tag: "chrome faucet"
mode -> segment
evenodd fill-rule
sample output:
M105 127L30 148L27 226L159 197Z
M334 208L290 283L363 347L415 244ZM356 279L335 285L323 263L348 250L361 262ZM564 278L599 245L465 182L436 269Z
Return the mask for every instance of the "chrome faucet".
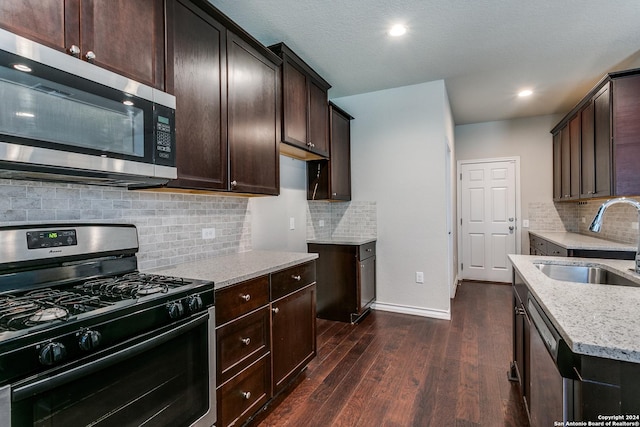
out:
M634 200L628 199L623 197L621 198L612 199L607 201L601 205L589 228L590 231L595 232L600 232L603 216L605 211L609 206L620 203L629 204L635 207L638 212L639 216L639 223L640 221L640 203ZM638 248L636 252L635 265L635 272L640 275L640 237L639 235L638 244Z

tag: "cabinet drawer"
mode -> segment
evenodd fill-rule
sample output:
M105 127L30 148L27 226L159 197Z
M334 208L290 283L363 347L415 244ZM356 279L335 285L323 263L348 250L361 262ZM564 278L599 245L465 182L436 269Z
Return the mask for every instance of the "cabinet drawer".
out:
M550 242L546 242L546 255L551 256L558 256L567 257L568 255L568 251L567 249Z
M221 289L216 291L215 295L216 313L216 325L220 326L233 319L249 312L269 302L269 283L268 276L262 276L257 278Z
M316 280L315 260L307 263L295 266L272 274L271 277L271 300L274 300L286 295L312 283Z
M217 369L218 383L222 383L237 373L245 367L269 351L270 324L269 307L265 306L257 311L249 314L216 329L217 357Z
M242 425L244 421L266 403L270 395L270 369L269 356L266 355L233 378L229 381L217 389L217 401L218 415L216 425L221 426Z
M375 256L376 250L376 242L372 242L362 245L360 245L358 249L358 257L361 261L373 256Z
M536 249L538 253L546 254L547 250L547 241L538 237L531 235L530 236L530 246Z

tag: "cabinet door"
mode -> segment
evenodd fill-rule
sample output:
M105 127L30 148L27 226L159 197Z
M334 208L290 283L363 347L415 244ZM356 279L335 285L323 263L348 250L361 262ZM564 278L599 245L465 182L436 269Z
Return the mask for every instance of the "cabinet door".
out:
M170 18L167 39L173 46L173 55L169 60L167 87L176 95L176 159L178 171L178 179L169 183L170 187L201 189L227 189L226 103L225 66L224 62L226 46L225 28L202 11L187 1L171 1L167 5Z
M307 145L308 137L307 133L308 107L307 80L306 75L285 57L282 68L283 76L283 141L287 143L292 144L307 149Z
M0 5L0 27L21 36L61 51L66 51L71 44L79 44L79 26L78 22L79 6L79 0L1 0ZM67 37L65 33L65 21L75 22L75 27L70 24L71 30Z
M328 136L329 112L327 98L327 92L310 80L308 85L309 91L309 137L308 141L312 151L325 157L329 157L329 140Z
M272 350L274 395L280 391L292 377L299 373L316 354L315 308L316 292L316 285L313 284L276 301L272 302Z
M580 198L591 198L595 192L595 142L594 111L593 102L591 102L580 112L581 120L581 151Z
M561 199L568 200L571 196L571 156L570 133L569 127L567 124L561 131L561 181Z
M640 112L640 75L634 75L613 80L613 151L614 155L613 162L615 166L614 174L615 196L631 196L640 194L640 170L638 166L640 159Z
M570 199L577 199L580 194L580 151L581 129L581 118L579 114L569 122L570 152Z
M231 190L239 192L277 195L279 191L279 155L278 148L280 119L279 102L279 68L235 35L229 32L227 34L228 139L230 166L229 176Z
M86 58L89 52L93 52L96 58L91 61L95 64L131 78L137 81L164 90L164 0L111 0L107 1L93 0L81 0L80 14L81 44L82 57Z
M351 185L350 162L350 119L331 108L331 112L330 121L331 125L330 142L331 140L330 161L330 185L331 199L340 200L351 200Z
M359 262L358 275L358 296L359 304L358 313L362 314L363 310L372 303L376 296L376 286L375 257L371 257L367 259Z
M594 109L594 122L595 178L594 197L602 197L611 195L611 127L610 92L608 84L596 96L593 103Z
M563 197L562 188L562 134L560 130L557 133L553 135L553 200L559 200Z

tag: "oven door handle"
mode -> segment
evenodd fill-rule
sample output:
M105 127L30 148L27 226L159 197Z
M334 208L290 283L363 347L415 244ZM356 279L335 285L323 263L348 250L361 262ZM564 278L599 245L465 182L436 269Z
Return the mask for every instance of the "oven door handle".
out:
M191 330L208 321L209 313L206 312L201 315L192 319L185 323L175 328L166 331L158 335L104 357L49 377L42 378L22 386L17 387L12 390L12 401L16 402L24 399L50 390L71 381L75 380L113 365L158 346L171 340L182 334Z

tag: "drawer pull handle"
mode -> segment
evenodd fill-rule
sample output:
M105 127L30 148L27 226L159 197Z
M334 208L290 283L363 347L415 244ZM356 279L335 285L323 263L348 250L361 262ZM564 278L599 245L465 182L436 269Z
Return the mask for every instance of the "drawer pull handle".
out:
M251 397L251 393L248 391L244 392L242 392L242 395L245 400L249 400Z
M278 314L279 312L279 308L275 307L273 309L272 307L272 311L274 314Z
M245 338L242 338L241 341L245 346L248 346L249 345L251 341L249 337Z
M245 294L240 296L242 300L244 300L246 302L250 301L251 297L250 294Z
M299 281L301 280L301 276L299 275L292 275L292 277L291 275L292 279L297 280L295 281Z
M372 252L372 249L371 248L367 248L366 251L367 252Z

